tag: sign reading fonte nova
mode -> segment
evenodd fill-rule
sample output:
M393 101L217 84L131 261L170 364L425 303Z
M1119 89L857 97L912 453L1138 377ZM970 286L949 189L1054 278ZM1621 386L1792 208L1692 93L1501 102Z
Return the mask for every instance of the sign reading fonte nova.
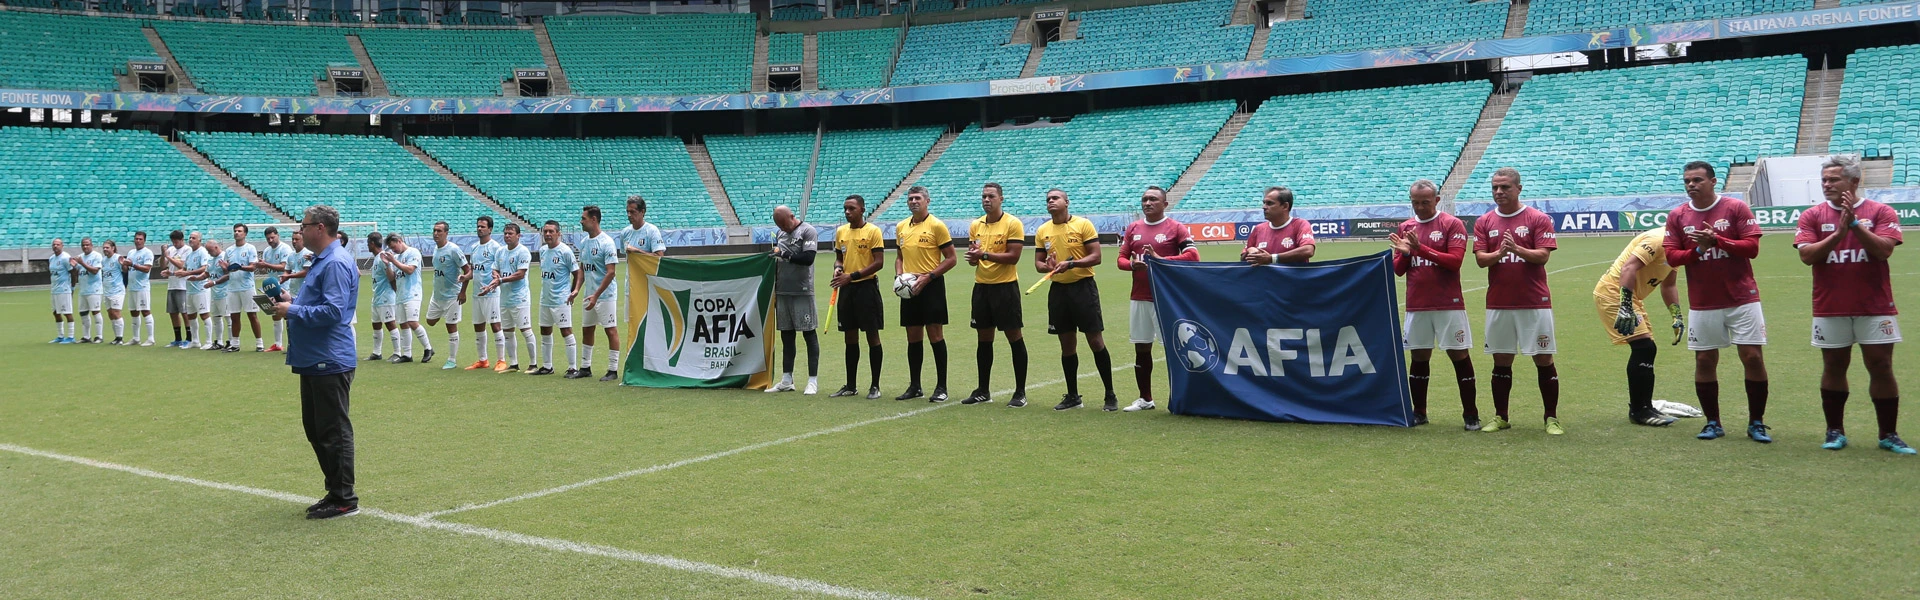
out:
M743 387L763 389L770 383L769 372L774 339L767 332L774 311L772 290L774 262L768 254L717 260L686 260L635 254L628 256L628 289L629 335L633 342L624 361L623 385L652 387L709 388Z

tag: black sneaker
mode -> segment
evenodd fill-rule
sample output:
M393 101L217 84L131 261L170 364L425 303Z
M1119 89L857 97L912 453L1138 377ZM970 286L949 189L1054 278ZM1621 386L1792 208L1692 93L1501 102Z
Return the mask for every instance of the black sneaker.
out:
M578 369L569 369L564 376L565 379L580 379L590 377L590 373L584 372Z
M419 360L419 362L425 364L431 361L435 353L433 349L426 349Z
M878 399L882 397L880 389L877 385L870 388L866 397L868 399Z
M945 388L941 387L936 387L929 398L929 402L934 403L942 403L949 400L949 395Z
M1650 407L1630 410L1629 420L1634 424L1652 427L1664 427L1675 423L1676 419L1667 416Z
M844 386L828 396L833 398L842 397L849 397L857 395L856 389L850 384Z
M992 402L991 398L984 389L977 389L970 392L969 396L961 401L961 404L968 405Z
M1429 423L1429 419L1427 415L1423 413L1415 413L1412 424L1415 426L1425 425Z
M1022 408L1027 405L1026 398L1024 391L1016 391L1007 403L1007 407L1014 408Z
M329 494L306 508L305 512L312 513L329 504L332 502L332 496Z
M1467 431L1480 431L1482 428L1482 424L1479 418L1476 415L1463 417L1464 423L1464 429Z
M119 346L125 345L122 338L116 337L108 345Z
M1103 411L1108 412L1115 412L1119 410L1116 397L1110 394L1104 398L1103 407Z
M598 381L605 382L615 381L618 379L618 375L617 371L612 371L610 370L600 377Z
M382 360L382 356L378 353L373 353L368 356L367 360L372 361L377 361Z
M238 347L230 344L225 347L223 351L227 353L236 353L240 351Z
M924 394L919 386L911 386L904 391L899 395L894 400L901 401L922 397Z
M1079 408L1083 405L1081 396L1073 394L1063 395L1063 400L1052 409L1057 411L1061 411Z
M550 368L542 367L537 369L536 369L529 373L531 375L551 375L555 372Z
M397 364L411 363L415 361L411 356L405 355L401 355L394 358L393 362Z
M357 504L341 504L329 501L324 503L318 508L307 513L306 518L310 520L322 520L353 515L359 512Z

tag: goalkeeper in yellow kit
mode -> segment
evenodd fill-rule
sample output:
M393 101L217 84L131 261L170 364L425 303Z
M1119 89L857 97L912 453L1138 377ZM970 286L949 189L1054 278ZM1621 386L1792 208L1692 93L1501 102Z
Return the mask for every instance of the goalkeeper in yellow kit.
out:
M1663 248L1665 228L1645 231L1634 237L1594 288L1594 302L1599 316L1614 344L1626 344L1632 349L1627 368L1629 398L1629 420L1637 424L1658 427L1672 424L1674 420L1656 411L1652 405L1655 376L1654 363L1657 350L1643 302L1657 287L1671 315L1676 343L1685 330L1685 319L1678 302L1675 271L1667 262ZM1629 288L1621 282L1632 282Z

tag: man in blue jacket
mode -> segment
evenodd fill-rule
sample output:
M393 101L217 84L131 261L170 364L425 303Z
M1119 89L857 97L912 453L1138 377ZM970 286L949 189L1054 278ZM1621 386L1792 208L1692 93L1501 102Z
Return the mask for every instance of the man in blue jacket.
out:
M299 378L304 431L316 454L324 476L326 496L308 508L307 519L328 519L358 513L358 499L353 490L353 433L348 414L350 388L357 364L352 320L357 307L359 270L340 237L338 212L323 204L307 209L300 230L303 244L315 254L299 296L289 299L283 293L274 306L274 313L288 323L290 343L285 362Z

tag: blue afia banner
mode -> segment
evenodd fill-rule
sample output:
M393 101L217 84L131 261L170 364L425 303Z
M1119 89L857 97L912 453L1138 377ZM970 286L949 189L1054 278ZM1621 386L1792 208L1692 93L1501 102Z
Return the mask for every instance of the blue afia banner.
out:
M1171 390L1170 411L1176 414L1272 421L1412 426L1412 408L1401 341L1394 273L1389 252L1369 256L1296 265L1250 266L1240 263L1204 263L1151 260L1149 272L1166 350Z

